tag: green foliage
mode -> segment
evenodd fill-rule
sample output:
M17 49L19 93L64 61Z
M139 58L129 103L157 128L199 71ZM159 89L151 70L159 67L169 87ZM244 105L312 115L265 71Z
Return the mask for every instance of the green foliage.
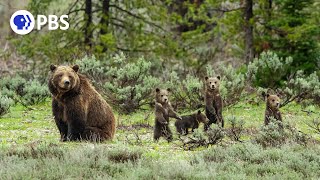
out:
M46 84L41 84L38 80L34 79L28 81L18 75L12 78L8 77L3 78L0 82L0 87L2 94L7 96L15 101L16 104L18 102L25 106L29 106L37 104L45 101L45 99L49 97L49 92Z
M301 101L307 99L312 99L316 102L316 98L320 96L320 84L319 77L316 72L313 73L308 76L304 75L303 71L297 71L295 75L290 79L284 83L285 87L285 88L281 90L282 94L285 96L284 101L281 106L283 106L295 100Z
M116 60L116 64L114 67L110 67L110 66L106 68L106 75L111 79L103 85L106 94L113 104L120 108L121 112L128 113L132 112L140 108L145 105L149 104L152 100L151 94L157 86L159 84L159 80L151 74L151 69L152 63L147 61L142 57L138 59L136 63L128 63L126 57L122 54L113 58Z
M184 109L194 110L198 108L203 104L203 100L202 93L203 85L202 81L198 78L189 74L186 77L182 78L178 76L176 72L172 72L169 76L169 79L165 82L165 86L166 88L170 88L172 91L172 95L170 100L172 104L175 108Z
M4 115L9 112L10 107L14 104L13 100L12 99L7 97L8 96L4 96L0 94L0 117Z
M38 104L45 101L45 99L49 97L49 92L47 87L45 84L41 84L39 81L34 79L35 80L30 81L29 80L23 90L24 91L24 95L20 97L20 103L27 106Z
M227 120L230 124L230 128L226 131L228 132L226 133L229 138L234 141L241 141L241 136L243 136L245 129L244 127L245 123L242 119L238 119L234 116L230 117L228 117Z
M261 53L259 58L257 58L252 62L248 65L248 68L246 76L253 84L255 86L263 87L268 88L273 88L280 87L283 85L283 81L285 77L288 73L290 69L290 66L292 62L292 58L288 57L284 59L279 57L276 53L270 51Z

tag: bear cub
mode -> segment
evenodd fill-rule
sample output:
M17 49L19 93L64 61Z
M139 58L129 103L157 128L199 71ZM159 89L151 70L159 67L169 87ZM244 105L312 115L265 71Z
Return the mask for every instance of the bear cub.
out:
M209 129L210 125L213 123L217 123L223 127L224 127L224 120L222 116L222 114L223 102L219 91L220 83L220 76L216 76L218 77L205 77L205 112L208 119L209 119L209 123L206 124L204 128L205 131Z
M176 129L179 134L183 135L187 135L189 132L188 133L188 128L192 128L192 132L193 132L195 131L193 130L198 128L200 123L202 123L207 124L209 121L205 114L204 114L199 110L198 112L190 115L180 117L183 119L181 120L177 120L175 123Z
M167 90L163 89L156 88L155 105L155 117L154 136L154 141L158 141L161 136L166 138L168 142L172 141L172 133L169 127L169 117L175 118L178 119L182 119L178 115L173 109L170 102L169 101L169 95L170 89L168 88Z
M110 140L114 137L115 131L115 118L111 108L109 105L95 89L86 77L78 72L80 66L76 65L71 67L67 66L59 66L51 65L50 67L51 73L49 77L48 87L52 95L52 109L55 122L59 130L61 137L61 141L71 141L82 140L97 141Z
M267 125L270 123L271 118L273 118L277 120L282 122L282 119L281 114L279 109L280 107L280 98L276 95L272 95L263 93L263 97L264 95L266 98L266 106L265 115L264 124Z

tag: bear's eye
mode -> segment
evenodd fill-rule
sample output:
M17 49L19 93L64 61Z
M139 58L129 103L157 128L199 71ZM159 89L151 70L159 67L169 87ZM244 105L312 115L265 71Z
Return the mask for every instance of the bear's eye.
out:
M217 83L216 81L215 84Z
M275 102L274 98L272 101L273 102Z
M69 76L69 79L73 78L71 77L73 76Z
M211 82L210 83L211 85Z
M160 96L163 97L163 95Z

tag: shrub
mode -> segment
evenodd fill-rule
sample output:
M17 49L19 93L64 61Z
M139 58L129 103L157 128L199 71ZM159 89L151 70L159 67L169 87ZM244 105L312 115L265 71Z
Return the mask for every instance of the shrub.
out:
M198 78L194 76L188 74L185 78L181 79L178 76L176 72L172 72L169 76L169 78L166 84L164 85L168 88L171 88L172 90L171 102L175 108L182 108L194 110L200 108L203 102L203 98L202 93L203 85L202 81Z
M249 81L250 81L256 86L267 88L274 88L282 86L283 81L286 75L289 74L290 66L291 65L293 61L291 57L288 57L284 59L279 57L276 53L269 51L268 52L264 52L260 54L260 57L253 60L248 66L247 74L246 75Z
M320 96L320 83L318 75L317 75L315 71L314 73L309 75L310 76L305 76L302 71L297 71L296 74L291 77L288 81L284 83L285 87L284 89L279 89L280 93L284 96L284 100L281 106L284 106L289 103L296 100L301 101L307 99L313 99L315 100L317 96Z
M116 64L114 67L107 67L105 73L108 78L108 81L104 83L103 87L105 94L113 105L119 108L120 111L124 113L131 113L145 105L151 103L152 99L151 95L155 88L159 85L159 81L156 77L152 76L150 70L152 63L147 61L143 57L138 59L136 63L130 63L126 62L126 57L120 54L114 57Z
M227 120L229 121L231 126L229 130L228 128L227 135L231 140L236 141L241 141L241 136L243 135L245 128L244 130L244 126L245 122L242 120L238 120L236 117L232 116L233 117L228 117Z
M0 94L0 117L4 115L9 112L10 107L14 104L13 100L12 99L7 97L8 96L4 96Z
M35 79L28 81L23 78L19 76L16 76L12 78L7 77L3 79L0 83L0 88L2 92L2 94L7 96L15 101L15 103L20 103L25 106L27 107L28 106L37 104L43 102L48 96L49 98L49 92L47 86L48 85L42 84L37 80Z
M46 85L42 84L37 80L36 81L35 79L28 82L27 83L23 90L24 94L24 95L20 97L20 103L24 105L24 106L28 106L38 104L45 101L46 98L49 97L49 93L48 89Z
M287 139L287 135L283 128L281 128L282 124L283 123L275 119L271 118L271 120L267 126L262 126L259 132L255 138L255 140L259 145L260 143L263 147L274 146L272 147L279 146L285 143Z
M143 153L142 149L138 148L133 148L129 149L128 147L123 147L121 148L117 148L113 150L108 153L108 159L114 162L119 163L129 162L128 161L134 162L141 158L141 157Z

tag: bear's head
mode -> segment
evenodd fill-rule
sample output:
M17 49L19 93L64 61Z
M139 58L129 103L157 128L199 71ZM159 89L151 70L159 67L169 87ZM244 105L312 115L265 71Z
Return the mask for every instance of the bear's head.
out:
M206 115L199 110L197 113L197 121L201 122L205 124L206 124L210 121L209 120Z
M205 77L206 85L206 89L214 91L215 90L219 90L220 82L220 76L216 76L218 77Z
M167 90L163 89L156 88L156 102L163 104L167 104L169 101L169 92L171 91L170 88L166 89Z
M273 109L276 109L280 108L280 98L276 95L274 95L266 94L267 102L267 106Z
M79 76L77 73L79 69L79 67L78 65L70 66L61 66L51 65L50 68L51 72L51 76L49 82L49 88L52 92L53 90L56 91L58 93L64 93L76 88L79 84L80 81Z

